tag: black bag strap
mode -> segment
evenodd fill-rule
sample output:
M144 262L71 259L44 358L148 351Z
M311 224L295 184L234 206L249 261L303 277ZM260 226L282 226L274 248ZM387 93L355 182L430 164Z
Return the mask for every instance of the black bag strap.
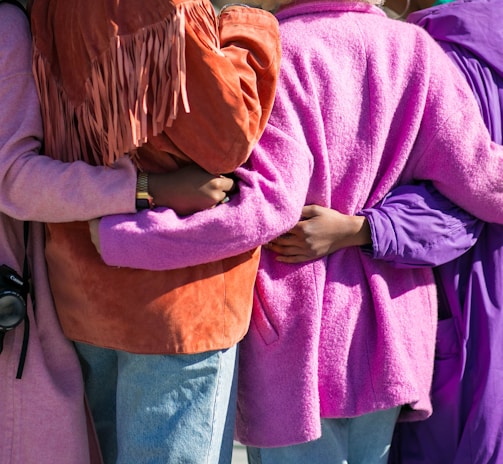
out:
M27 300L30 295L32 302L33 308L35 311L35 298L31 283L31 275L28 260L28 251L27 253L29 230L29 222L25 221L23 224L24 246L25 250L23 266L23 280L25 288L23 292ZM28 310L26 313L24 320L24 333L16 379L21 379L24 368L27 353L30 329L30 323L28 315ZM27 15L28 15L27 11L24 5L17 0L0 0L0 3L8 3L18 7Z
M33 310L35 313L35 297L33 289L33 285L31 285L31 274L28 259L28 248L29 226L29 222L25 221L23 224L24 248L25 250L23 266L23 276L24 290L23 292L27 300L29 296L32 301ZM30 323L28 315L28 311L27 310L24 319L24 330L23 339L17 373L16 375L16 379L21 379L26 359L30 330Z

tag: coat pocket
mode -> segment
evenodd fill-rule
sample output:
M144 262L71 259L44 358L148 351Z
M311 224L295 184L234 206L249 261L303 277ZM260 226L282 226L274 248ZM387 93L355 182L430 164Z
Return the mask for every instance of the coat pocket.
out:
M254 294L253 308L252 315L252 320L265 344L269 345L275 342L279 339L279 335L277 331L267 313L267 308L260 296L255 289Z

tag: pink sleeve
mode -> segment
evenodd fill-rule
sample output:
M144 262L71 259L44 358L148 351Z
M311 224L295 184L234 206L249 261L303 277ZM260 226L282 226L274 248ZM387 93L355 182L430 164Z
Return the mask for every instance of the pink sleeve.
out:
M136 171L132 163L125 158L112 168L94 167L81 162L66 164L38 154L42 141L42 129L39 105L31 68L31 40L27 21L20 9L7 5L1 10L7 17L8 30L0 33L0 141L0 184L2 188L0 199L0 208L3 213L20 220L33 220L45 222L63 222L77 220L86 220L108 214L131 212L135 211L134 201L136 178Z
M277 129L268 125L259 146L255 149L247 163L235 172L241 178L239 194L234 195L230 202L185 218L179 217L170 209L143 212L138 214L106 217L100 221L100 233L101 253L105 262L110 265L156 270L180 268L215 261L247 251L267 242L288 230L299 220L307 192L313 159L307 149L295 145L291 138L283 137Z

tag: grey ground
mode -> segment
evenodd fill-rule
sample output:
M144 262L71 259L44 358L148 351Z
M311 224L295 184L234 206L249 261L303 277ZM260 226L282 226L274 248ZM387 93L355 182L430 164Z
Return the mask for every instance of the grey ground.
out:
M247 464L246 451L245 447L239 443L235 442L233 451L232 464Z

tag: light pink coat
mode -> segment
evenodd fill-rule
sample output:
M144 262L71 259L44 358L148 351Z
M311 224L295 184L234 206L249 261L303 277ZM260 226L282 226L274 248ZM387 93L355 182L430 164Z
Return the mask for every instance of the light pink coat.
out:
M124 158L115 169L93 168L83 163L65 164L37 154L41 146L42 131L38 100L31 70L31 39L27 20L20 9L8 4L0 4L0 13L0 264L7 264L21 274L24 254L22 220L47 221L87 220L104 214L134 211L134 198L136 173L131 163ZM3 351L0 355L0 464L86 464L97 461L99 455L90 456L84 404L84 392L80 366L73 348L63 335L56 317L48 283L44 257L44 225L34 221L30 224L29 255L37 303L35 312L29 303L30 333L26 362L21 380L16 378L23 333L22 325L5 335Z
M246 168L238 171L243 180L239 194L227 204L183 220L169 210L103 219L100 226L103 256L108 264L159 269L191 265L242 252L290 228L300 216L303 204L319 204L351 215L379 201L393 186L427 178L446 196L484 220L503 223L503 148L492 144L470 90L446 56L424 30L388 18L377 8L364 3L320 2L295 3L278 12L283 48L282 69L273 113L266 131ZM429 392L432 373L436 324L436 297L431 270L394 269L365 255L359 248L349 248L315 261L300 265L279 264L268 250L263 250L250 329L241 346L237 438L244 443L257 446L279 446L314 440L320 436L320 417L351 417L404 404L402 419L422 419L432 413Z

